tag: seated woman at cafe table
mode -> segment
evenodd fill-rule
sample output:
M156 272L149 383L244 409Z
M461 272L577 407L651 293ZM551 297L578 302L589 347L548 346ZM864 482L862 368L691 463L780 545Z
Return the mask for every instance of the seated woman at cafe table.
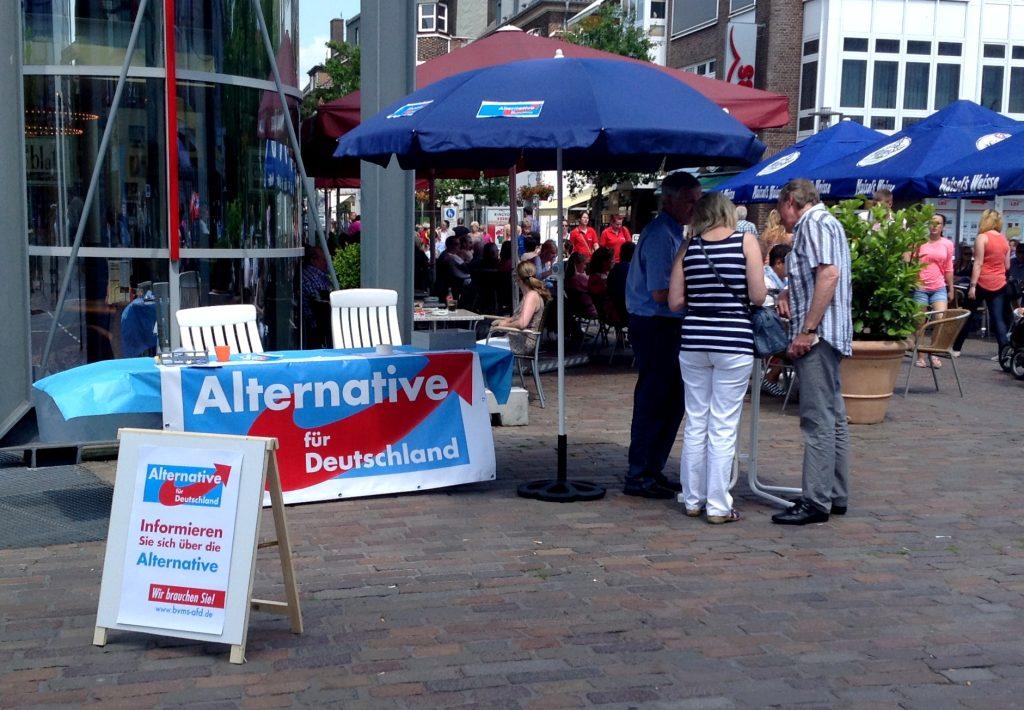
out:
M518 308L511 317L497 319L491 325L491 331L507 337L510 350L515 354L528 355L532 353L536 344L536 334L541 331L545 306L551 298L551 294L542 282L536 278L536 269L532 261L524 260L519 263L515 271L521 293L521 299ZM495 344L493 338L490 343Z

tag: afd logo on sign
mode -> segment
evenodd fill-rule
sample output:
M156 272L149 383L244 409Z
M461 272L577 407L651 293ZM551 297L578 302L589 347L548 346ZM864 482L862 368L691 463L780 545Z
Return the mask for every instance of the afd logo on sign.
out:
M433 102L431 99L427 101L416 102L405 104L403 105L391 113L387 115L386 119L404 118L412 116Z
M229 480L231 470L230 466L215 464L213 468L157 464L147 466L143 502L157 503L167 506L177 506L182 505L202 507L220 507L224 490Z
M539 118L545 102L541 100L533 101L504 102L488 101L481 101L476 118L492 118L499 117L522 118Z

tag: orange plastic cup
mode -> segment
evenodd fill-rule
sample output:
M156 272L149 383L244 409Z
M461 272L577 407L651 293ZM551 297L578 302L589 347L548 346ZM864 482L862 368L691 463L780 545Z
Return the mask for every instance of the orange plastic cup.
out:
M230 357L230 347L227 345L215 345L215 351L216 357L219 362L228 362Z

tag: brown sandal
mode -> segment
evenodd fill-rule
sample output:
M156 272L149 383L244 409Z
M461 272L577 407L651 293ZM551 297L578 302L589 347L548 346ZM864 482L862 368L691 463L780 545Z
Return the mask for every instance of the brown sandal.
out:
M735 510L731 510L728 515L718 516L708 515L706 519L709 524L723 524L735 522L740 520L740 514Z

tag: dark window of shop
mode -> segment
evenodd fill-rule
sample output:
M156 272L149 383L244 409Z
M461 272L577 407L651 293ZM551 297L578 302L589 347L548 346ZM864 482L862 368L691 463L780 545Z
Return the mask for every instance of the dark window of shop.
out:
M1024 67L1013 67L1010 71L1010 84L1008 102L1008 113L1024 113Z
M926 63L908 62L905 67L905 72L903 106L906 109L924 110L928 108L928 97L930 81L930 65Z
M673 0L671 24L671 34L675 35L688 32L712 23L717 19L718 11L718 0Z
M845 38L843 48L845 52L868 52L868 40L865 38Z
M803 56L808 56L813 55L818 53L819 49L819 39L815 39L804 42L803 47Z
M938 56L961 56L962 52L962 44L953 42L938 42Z
M800 110L809 110L814 109L816 105L817 75L818 61L805 62L802 66L800 100L799 106Z
M934 109L939 110L959 99L960 75L960 66L952 64L938 64L936 68Z
M982 70L981 91L980 101L981 105L994 111L1002 111L1002 107L1004 70L1003 66L984 66Z
M650 18L655 19L664 20L666 13L666 0L652 0L650 4Z
M877 39L875 42L875 51L878 53L886 53L895 54L900 52L900 40L884 39Z
M907 53L915 55L931 55L931 42L925 41L908 40L907 45Z
M882 61L874 63L874 71L872 91L872 108L896 108L898 66L897 62Z
M871 128L877 130L895 130L895 117L889 116L876 116L871 119Z
M867 60L855 60L845 59L842 64L841 88L840 105L844 107L865 107L865 102L867 65Z
M985 44L983 48L983 58L1005 58L1006 48L1004 45L992 44Z

